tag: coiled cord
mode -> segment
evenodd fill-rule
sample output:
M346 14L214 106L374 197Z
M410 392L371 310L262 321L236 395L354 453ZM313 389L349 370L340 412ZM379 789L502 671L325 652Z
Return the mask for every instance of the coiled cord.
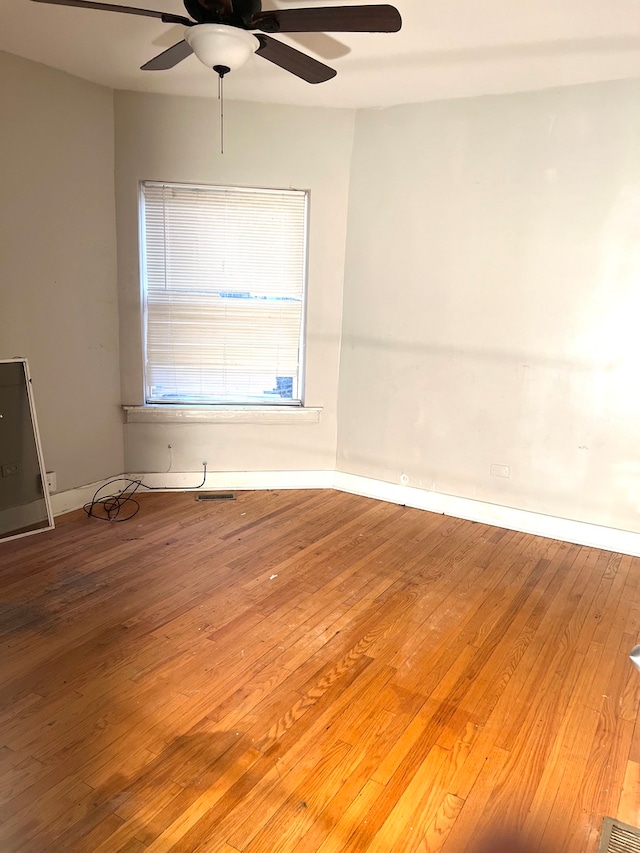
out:
M109 481L96 490L91 501L87 502L83 508L87 516L102 520L113 522L121 522L129 520L137 514L140 508L140 504L134 496L140 488L152 491L157 490L162 491L169 487L155 487L146 485L140 480L128 478L116 478ZM203 466L203 481L196 486L180 488L181 491L199 490L206 483L207 462ZM126 483L125 487L114 493L106 494L100 494L106 489L116 483Z

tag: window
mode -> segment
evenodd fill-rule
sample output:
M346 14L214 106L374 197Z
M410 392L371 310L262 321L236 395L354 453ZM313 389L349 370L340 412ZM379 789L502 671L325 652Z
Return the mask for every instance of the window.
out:
M144 327L146 402L156 404L299 404L302 399L302 344L306 271L307 195L305 191L252 189L145 182L141 188L141 265L144 306Z

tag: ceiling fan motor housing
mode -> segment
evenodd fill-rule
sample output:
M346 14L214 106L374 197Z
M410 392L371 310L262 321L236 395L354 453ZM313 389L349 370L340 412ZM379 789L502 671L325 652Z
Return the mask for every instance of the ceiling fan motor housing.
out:
M198 23L227 23L231 25L247 28L251 19L261 11L261 0L182 0L185 8L190 16Z

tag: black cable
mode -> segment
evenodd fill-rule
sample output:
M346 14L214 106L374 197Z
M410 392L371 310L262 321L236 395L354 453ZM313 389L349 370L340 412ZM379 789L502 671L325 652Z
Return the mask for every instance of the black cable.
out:
M111 521L126 521L133 517L139 510L140 506L138 502L133 496L138 489L143 485L141 481L123 478L116 478L104 484L96 491L91 501L84 505L83 509L89 517L94 517L100 520ZM128 484L116 494L109 494L99 497L102 491L113 484L123 482ZM123 518L119 517L121 512L128 504L133 510Z
M140 508L140 503L133 497L140 487L151 491L156 490L163 491L169 487L162 486L154 487L146 485L140 480L125 478L116 478L107 482L97 489L91 501L85 504L83 508L87 516L107 521L116 522L121 522L129 520L135 516ZM109 494L99 497L100 492L115 483L127 483L125 487L115 494ZM180 488L181 491L197 490L205 486L206 478L207 464L203 462L203 478L201 483L196 486ZM119 517L121 513L128 505L130 510L128 514L123 517Z

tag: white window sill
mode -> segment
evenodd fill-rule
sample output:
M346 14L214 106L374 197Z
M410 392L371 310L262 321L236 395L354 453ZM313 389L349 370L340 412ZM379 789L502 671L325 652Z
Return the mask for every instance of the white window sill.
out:
M319 423L322 407L264 406L205 406L199 407L147 405L145 406L123 406L127 423L233 423L256 424L288 424Z

